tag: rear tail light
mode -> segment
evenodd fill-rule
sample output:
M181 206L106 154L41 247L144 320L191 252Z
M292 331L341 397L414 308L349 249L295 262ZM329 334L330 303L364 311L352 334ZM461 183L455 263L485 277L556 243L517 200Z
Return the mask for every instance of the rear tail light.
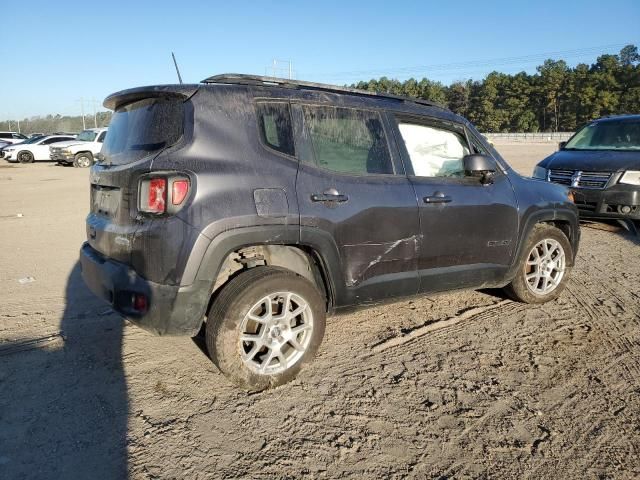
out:
M139 209L141 212L158 214L167 213L172 213L178 210L175 207L182 205L189 192L190 186L189 180L184 178L160 177L145 178L140 181L139 196Z
M172 196L171 203L174 205L179 205L183 202L187 195L189 190L189 182L186 180L174 180L172 186Z

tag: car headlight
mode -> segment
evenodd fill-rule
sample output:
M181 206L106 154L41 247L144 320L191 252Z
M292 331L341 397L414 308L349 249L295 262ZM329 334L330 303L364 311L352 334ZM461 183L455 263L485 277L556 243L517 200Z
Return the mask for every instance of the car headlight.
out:
M70 154L72 153L71 150L67 149L63 149L61 150L63 153Z
M626 171L621 178L620 177L619 183L625 184L636 185L640 185L640 171Z
M537 179L541 179L546 180L547 178L547 169L539 166L536 166L533 171L532 177Z

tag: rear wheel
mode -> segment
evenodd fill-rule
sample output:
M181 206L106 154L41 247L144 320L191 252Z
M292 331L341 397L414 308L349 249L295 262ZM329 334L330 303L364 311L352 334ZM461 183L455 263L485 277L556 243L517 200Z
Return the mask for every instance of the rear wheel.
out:
M19 162L24 164L28 163L32 163L34 161L34 157L32 153L28 151L20 151L17 155L16 159L17 158Z
M84 168L90 167L93 163L93 155L89 152L82 152L75 155L73 164L75 166L73 167Z
M519 261L520 265L516 277L505 289L506 293L515 300L526 303L543 303L557 298L566 286L571 268L567 265L573 257L572 247L564 233L557 228L546 224L540 224L535 227L528 237L523 253Z
M226 377L246 390L259 391L286 383L293 379L303 367L313 359L323 338L326 318L324 302L316 287L306 279L288 270L274 267L256 267L237 276L225 286L211 308L206 325L206 337L207 347L212 360Z

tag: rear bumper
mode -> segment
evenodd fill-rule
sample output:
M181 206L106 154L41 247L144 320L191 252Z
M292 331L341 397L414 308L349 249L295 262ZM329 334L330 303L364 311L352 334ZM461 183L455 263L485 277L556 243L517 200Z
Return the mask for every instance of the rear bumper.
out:
M581 218L606 218L619 219L640 220L640 187L631 185L617 185L601 190L595 190L572 188L576 204ZM630 207L630 213L624 213L620 210L625 206Z
M93 293L107 302L119 313L136 325L157 335L174 335L195 336L201 327L209 300L209 285L204 282L200 283L196 282L188 286L177 286L154 283L143 278L127 265L107 258L91 247L88 243L84 243L80 252L80 264L84 281ZM144 295L147 300L147 308L142 313L134 308L134 297L137 293Z

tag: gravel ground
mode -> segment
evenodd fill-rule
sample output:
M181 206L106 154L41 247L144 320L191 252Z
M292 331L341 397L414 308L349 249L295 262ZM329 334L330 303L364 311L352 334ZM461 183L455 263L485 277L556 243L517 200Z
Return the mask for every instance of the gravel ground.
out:
M83 220L88 206L88 171L45 164L10 166L0 163L0 418L0 478L39 478L339 478L639 478L640 466L640 241L618 228L600 224L583 225L581 249L568 288L557 301L537 307L507 301L496 291L462 291L377 307L330 319L319 357L292 384L251 396L232 387L208 360L198 342L188 338L156 338L123 321L88 293L80 278L76 259L84 234ZM528 174L535 163L554 149L547 145L498 146L517 169Z

